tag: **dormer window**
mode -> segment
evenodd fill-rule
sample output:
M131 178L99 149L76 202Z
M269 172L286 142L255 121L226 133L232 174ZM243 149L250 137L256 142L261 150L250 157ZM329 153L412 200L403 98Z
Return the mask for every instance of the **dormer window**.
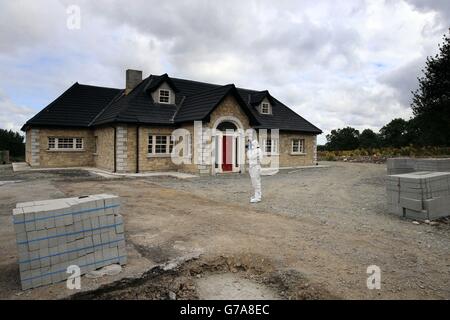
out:
M160 89L159 92L159 102L162 103L166 103L166 104L170 103L170 91L165 89Z
M265 102L264 101L261 105L260 111L261 109L261 114L271 114L271 108L269 103Z

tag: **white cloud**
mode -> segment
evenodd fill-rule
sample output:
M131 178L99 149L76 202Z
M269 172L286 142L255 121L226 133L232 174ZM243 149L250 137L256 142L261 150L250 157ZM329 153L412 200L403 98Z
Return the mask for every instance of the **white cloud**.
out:
M8 130L19 131L22 125L31 117L36 112L30 108L23 106L19 106L12 102L0 89L0 128Z
M166 72L173 76L217 83L234 83L241 87L270 90L272 94L326 132L344 126L379 128L394 117L410 117L409 100L426 57L435 53L450 15L448 1L438 1L432 5L421 0L347 1L337 4L333 1L279 1L276 5L271 1L228 1L220 3L204 0L187 2L135 0L131 2L97 0L27 1L0 3L0 86L6 90L14 101L19 97L39 96L39 104L29 106L39 110L74 82L120 87L124 87L124 70L128 68L142 69L146 75ZM81 30L66 29L66 7L73 4L81 7ZM324 142L324 135L318 141Z

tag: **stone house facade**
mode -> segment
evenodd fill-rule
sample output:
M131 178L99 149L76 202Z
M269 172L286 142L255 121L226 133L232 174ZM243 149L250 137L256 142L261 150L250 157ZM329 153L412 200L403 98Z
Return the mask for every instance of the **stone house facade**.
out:
M316 153L317 136L321 131L275 98L267 91L259 91L237 88L233 85L222 86L170 77L166 74L159 76L151 75L143 80L141 71L127 70L125 90L75 84L25 124L22 129L26 132L26 162L33 167L95 167L113 172L179 171L200 174L211 174L246 171L245 147L250 135L258 138L266 159L264 166L292 167L317 164Z

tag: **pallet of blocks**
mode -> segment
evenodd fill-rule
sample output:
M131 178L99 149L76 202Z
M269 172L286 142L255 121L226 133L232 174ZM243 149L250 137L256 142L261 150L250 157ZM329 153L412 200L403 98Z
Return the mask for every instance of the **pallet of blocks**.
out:
M422 159L420 158L415 160L415 171L423 171L444 172L450 172L450 158L424 158Z
M20 203L13 210L13 222L18 250L21 285L24 290L63 281L68 278L67 268L72 265L78 266L83 274L108 265L115 264L125 265L127 261L125 246L124 227L123 219L119 212L120 206L119 196L105 194Z
M414 172L415 170L415 163L416 165L415 159L403 157L404 158L389 158L386 160L387 170L387 175L400 174Z
M391 175L387 176L386 181L387 190L388 212L404 217L421 220L433 220L450 215L450 172L414 172L405 174Z

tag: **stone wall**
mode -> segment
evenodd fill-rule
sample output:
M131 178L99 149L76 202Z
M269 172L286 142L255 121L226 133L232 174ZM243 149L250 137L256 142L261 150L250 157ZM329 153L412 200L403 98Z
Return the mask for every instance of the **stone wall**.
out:
M149 155L148 150L148 144L149 134L155 135L159 134L164 135L171 135L174 129L169 127L153 127L141 126L139 130L139 172L158 171L177 171L178 167L173 163L170 155ZM129 153L136 153L135 147L129 149Z
M29 152L30 156L30 160L29 164L32 166L40 166L40 151L41 147L40 130L38 129L30 129L30 142L29 146L30 150Z
M279 161L280 167L302 166L307 165L315 165L316 163L315 159L316 153L316 135L307 135L303 134L293 133L280 132L279 155ZM294 155L291 153L292 145L292 139L305 139L305 154Z
M26 133L26 160L31 166L50 167L94 166L111 171L114 171L114 127L102 127L94 130L88 129L29 129ZM187 130L191 133L191 140L192 154L191 163L177 165L172 161L170 154L164 155L149 155L148 150L148 144L149 134L156 134L171 135L175 128L169 127L139 126L139 172L158 171L180 171L206 175L212 173L210 150L206 145L211 141L205 133L222 121L232 121L237 118L244 130L250 128L248 118L233 96L230 95L224 99L220 105L211 113L209 122L203 123L201 130L194 130L194 123L185 124L180 127ZM286 132L279 132L279 163L280 167L312 165L316 164L317 155L316 151L317 139L315 135ZM136 172L136 125L117 125L116 130L116 172ZM84 151L48 151L48 137L82 137L84 142ZM305 140L305 154L293 155L291 149L292 141L296 138ZM95 139L97 139L97 151L94 155L95 145ZM201 134L194 138L194 131Z
M116 126L116 172L129 172L128 165L128 129L126 125Z
M57 129L41 128L39 129L31 129L31 156L30 165L38 167L69 167L90 166L94 166L94 158L93 154L94 150L94 134L93 130L87 129ZM48 150L48 137L78 137L83 138L84 150L63 151L53 150Z
M115 170L114 169L114 128L110 127L102 127L94 130L94 136L97 137L97 151L94 155L94 165L99 168L111 171Z
M210 120L208 124L208 127L212 128L219 119L223 117L230 117L237 118L241 123L245 131L250 127L249 122L247 116L237 102L234 97L229 95L225 98L217 108L212 112L210 116Z
M127 164L128 172L136 172L136 141L137 143L136 134L136 130L137 126L129 125L127 127ZM141 139L142 138L140 134L139 139Z

